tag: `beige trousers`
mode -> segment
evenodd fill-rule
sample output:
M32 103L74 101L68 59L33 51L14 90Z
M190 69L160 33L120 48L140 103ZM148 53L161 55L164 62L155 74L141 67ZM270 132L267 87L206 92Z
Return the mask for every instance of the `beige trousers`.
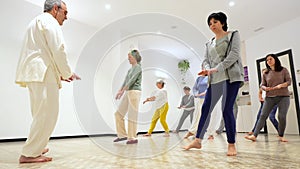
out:
M201 112L203 101L204 103L204 98L202 99L203 98L199 99L201 98L195 98L194 100L195 108L194 113L194 117L191 125L189 129L187 130L190 132L194 134L196 134L198 127L199 121L201 116Z
M130 90L125 93L117 111L115 114L116 128L118 137L121 138L127 137L129 140L134 139L136 138L137 130L137 121L139 104L141 95L141 91L137 90ZM127 113L128 111L128 135L126 132L124 118Z
M29 135L24 146L21 154L27 157L36 157L41 155L43 150L47 145L50 137L55 127L58 115L59 107L59 87L56 81L56 79L52 70L48 68L45 78L44 82L32 82L27 84L29 89L30 97L32 118L32 122Z

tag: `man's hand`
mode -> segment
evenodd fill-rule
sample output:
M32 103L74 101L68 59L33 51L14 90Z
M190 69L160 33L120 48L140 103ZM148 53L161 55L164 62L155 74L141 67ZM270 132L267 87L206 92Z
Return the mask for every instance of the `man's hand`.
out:
M77 74L73 73L71 77L72 81L75 80L81 80L81 79Z
M61 80L63 81L70 82L76 80L81 80L81 79L77 74L73 73L71 77L67 79L63 79L61 76Z

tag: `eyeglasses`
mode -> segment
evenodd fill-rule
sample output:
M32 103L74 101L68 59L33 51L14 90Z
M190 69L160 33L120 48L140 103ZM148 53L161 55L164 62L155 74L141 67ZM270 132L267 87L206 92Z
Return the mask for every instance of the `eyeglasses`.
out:
M58 9L61 9L63 11L64 15L67 15L68 13L69 12L61 7L58 7Z

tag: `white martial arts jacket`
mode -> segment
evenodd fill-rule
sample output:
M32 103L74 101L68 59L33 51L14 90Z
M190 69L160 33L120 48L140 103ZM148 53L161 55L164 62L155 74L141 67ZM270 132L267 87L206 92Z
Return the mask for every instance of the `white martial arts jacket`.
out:
M22 87L26 87L28 82L43 82L46 74L47 70L51 67L56 77L59 88L61 88L61 76L63 79L67 79L72 76L72 72L67 60L65 48L65 44L61 28L57 20L49 13L45 12L32 20L28 26L20 56L16 74L16 83L21 85Z

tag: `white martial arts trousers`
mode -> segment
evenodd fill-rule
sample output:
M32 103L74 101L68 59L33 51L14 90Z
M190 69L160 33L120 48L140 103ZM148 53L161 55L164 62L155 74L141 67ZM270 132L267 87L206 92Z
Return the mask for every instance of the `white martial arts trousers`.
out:
M27 83L28 88L29 88L31 107L32 118L32 122L29 135L23 148L21 154L27 157L36 157L41 155L43 150L47 145L50 137L55 127L57 120L59 108L59 87L56 79L52 70L50 67L47 71L44 82L35 82Z
M194 113L194 117L191 125L189 129L187 130L190 132L194 134L196 134L198 127L199 122L201 115L201 111L202 105L204 101L204 98L195 98L194 101L195 108Z
M207 132L209 135L213 135L218 127L221 121L222 117L222 111L221 104L222 96L219 101L217 103L212 112L211 116L211 120L208 127ZM194 134L196 134L198 127L199 121L201 116L201 112L203 101L204 103L204 98L195 98L194 101L195 106L194 117L191 126L188 130L190 132Z
M141 91L137 90L128 90L124 95L119 106L118 110L115 114L116 125L117 135L120 138L128 137L128 140L134 139L136 138L137 130L137 123L139 104L141 95ZM124 118L128 111L128 135L127 132L126 133Z
M207 132L205 132L209 135L214 135L219 126L222 119L222 97L221 97L215 106L212 112L211 111L211 116L209 125L207 129Z

